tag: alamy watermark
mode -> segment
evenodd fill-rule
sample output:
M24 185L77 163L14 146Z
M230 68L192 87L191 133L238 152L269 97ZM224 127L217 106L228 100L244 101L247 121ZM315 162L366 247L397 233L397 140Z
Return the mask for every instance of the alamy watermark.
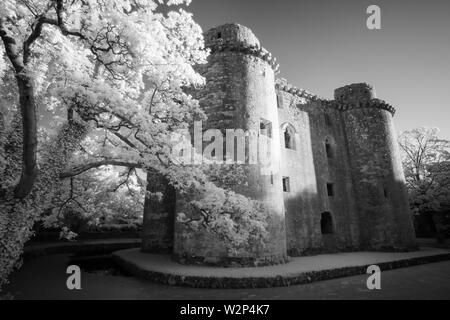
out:
M193 138L189 129L176 131L171 136L171 160L175 163L186 165L199 165L204 164L227 165L231 164L248 165L258 165L262 175L268 175L272 174L278 170L274 157L276 153L274 149L276 145L274 138L278 138L269 122L261 124L259 130L227 129L210 129L203 131L203 125L201 121L195 121L193 128Z
M370 274L366 282L366 285L369 290L381 290L381 270L379 266L375 265L372 265L367 268L366 274Z
M369 30L380 30L381 28L381 10L379 6L377 5L371 5L367 8L366 13L370 15L369 16L366 21L366 25Z
M66 273L71 275L66 279L66 285L69 290L81 290L81 270L79 266L75 265L71 265L67 267L66 272Z

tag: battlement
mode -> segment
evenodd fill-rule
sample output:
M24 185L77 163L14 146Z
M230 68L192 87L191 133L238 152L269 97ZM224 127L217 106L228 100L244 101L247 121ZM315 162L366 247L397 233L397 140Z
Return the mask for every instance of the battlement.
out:
M307 91L307 90L296 87L288 83L286 79L282 78L276 80L276 89L286 92L299 97L307 99L307 100L316 101L321 99L320 97Z
M245 46L255 46L260 47L260 42L254 34L251 29L236 23L230 23L226 24L212 28L205 33L205 42L207 47L213 46L220 40L224 42L238 44Z
M368 101L376 98L375 89L370 85L366 83L357 83L348 85L340 88L335 89L334 96L335 100L342 103L355 102L364 101Z
M259 41L250 29L244 26L235 23L233 24L226 24L211 29L205 33L205 46L210 49L212 53L225 52L225 51L238 52L256 57L266 61L271 66L275 73L279 73L279 65L276 60L269 51L262 47Z
M356 83L348 85L336 89L334 93L335 101L329 101L328 105L335 108L339 110L347 110L359 108L376 108L383 109L390 112L394 115L396 111L395 108L390 105L384 101L376 98L376 93L374 87L366 83Z
M374 99L355 102L352 101L342 102L335 100L321 100L322 104L327 107L342 111L344 111L361 108L376 108L385 110L389 112L394 116L396 112L396 110L394 107L383 100L375 98Z

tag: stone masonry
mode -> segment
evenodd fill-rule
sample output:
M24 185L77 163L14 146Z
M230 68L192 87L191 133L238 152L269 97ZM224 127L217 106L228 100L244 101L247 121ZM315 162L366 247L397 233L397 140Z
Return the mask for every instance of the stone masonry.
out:
M264 250L249 249L243 254L231 257L216 238L203 234L196 234L187 242L182 236L183 226L176 224L175 192L161 185L161 181L148 187L154 191L155 184L164 195L156 204L147 199L144 221L143 252L169 252L181 262L195 262L225 265L254 265L286 262L287 255L294 256L325 252L360 250L407 250L415 247L415 236L405 188L405 181L393 124L394 108L376 97L374 88L365 83L347 85L334 91L334 100L327 100L291 85L285 79L275 79L279 69L275 58L261 46L259 41L250 29L237 24L227 24L209 30L205 35L206 46L212 51L207 64L198 68L206 80L206 85L195 93L209 118L204 128L258 130L267 125L271 128L272 149L271 160L279 168L270 175L261 175L258 165L248 166L246 178L248 182L245 187L236 186L236 191L265 203L270 217L270 241Z

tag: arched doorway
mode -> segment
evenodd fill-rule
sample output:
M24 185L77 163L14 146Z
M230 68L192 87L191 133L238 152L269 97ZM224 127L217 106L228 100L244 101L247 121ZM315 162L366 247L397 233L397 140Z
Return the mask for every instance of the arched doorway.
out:
M323 235L326 234L333 234L333 220L330 212L323 212L321 215L321 232Z
M335 250L335 240L333 216L330 212L322 212L321 215L320 223L322 238L322 244L324 249L327 250Z

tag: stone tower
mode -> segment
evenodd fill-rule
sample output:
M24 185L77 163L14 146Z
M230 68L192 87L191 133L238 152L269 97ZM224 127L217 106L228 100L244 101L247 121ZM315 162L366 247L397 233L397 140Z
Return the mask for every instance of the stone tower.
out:
M393 122L394 108L383 101L376 98L375 90L370 86L364 83L359 83L346 86L335 90L335 99L342 113L347 142L350 166L353 183L354 197L359 215L360 227L360 247L365 248L381 249L388 248L406 248L414 246L415 238L405 185L405 180Z
M229 261L236 261L240 264L266 264L284 262L286 255L284 209L281 180L279 171L280 161L280 140L274 74L277 66L270 53L261 47L259 42L250 29L237 24L226 24L208 31L205 35L206 44L211 50L207 65L202 72L206 79L206 86L196 95L209 119L203 125L204 130L212 128L221 130L224 134L227 129L241 129L247 133L246 142L246 162L249 163L250 152L256 145L250 143L257 141L260 135L266 135L269 145L269 163L261 164L260 158L256 163L243 165L247 184L234 186L234 191L262 202L269 216L269 241L265 248L246 248L244 252L231 256L227 254L222 245L213 239L199 236L187 241L175 235L175 256L193 256L226 265ZM225 157L234 151L227 149L224 153Z

